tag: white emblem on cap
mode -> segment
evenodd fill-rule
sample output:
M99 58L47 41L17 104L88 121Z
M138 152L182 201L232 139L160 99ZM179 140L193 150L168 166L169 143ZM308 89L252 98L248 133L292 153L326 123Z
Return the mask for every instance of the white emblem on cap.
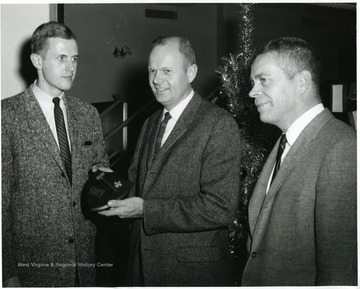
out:
M122 185L121 181L116 181L118 182L114 182L114 186L115 188L119 188L123 186Z

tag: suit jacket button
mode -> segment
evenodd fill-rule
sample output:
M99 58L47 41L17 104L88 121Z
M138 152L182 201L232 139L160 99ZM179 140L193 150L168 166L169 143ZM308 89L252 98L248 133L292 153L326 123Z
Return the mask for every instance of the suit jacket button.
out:
M251 256L252 258L256 258L257 254L257 252L252 252Z
M70 244L74 243L74 239L73 238L69 238L68 243Z
M65 178L65 175L63 171L61 175L61 176Z

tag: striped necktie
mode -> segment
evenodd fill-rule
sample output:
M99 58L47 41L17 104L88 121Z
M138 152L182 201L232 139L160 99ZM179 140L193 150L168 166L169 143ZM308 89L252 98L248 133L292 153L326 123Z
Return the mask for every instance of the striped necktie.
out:
M71 156L67 134L64 119L63 112L59 104L60 100L61 99L57 97L52 99L55 105L54 112L56 128L60 149L60 153L66 172L68 179L71 185L72 176L71 163Z

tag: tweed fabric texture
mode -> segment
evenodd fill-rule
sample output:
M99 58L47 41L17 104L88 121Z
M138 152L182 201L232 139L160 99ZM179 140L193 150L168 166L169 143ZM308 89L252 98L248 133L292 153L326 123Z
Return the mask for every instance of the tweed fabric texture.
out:
M202 99L196 92L183 112L158 154L154 158L156 141L159 129L162 110L155 112L144 124L129 171L129 179L136 184L130 194L144 198L143 219L133 220L131 232L129 279L130 285L139 284L139 260L143 269L145 286L225 286L234 284L231 278L232 263L230 257L228 238L228 226L235 218L240 196L240 151L241 145L239 131L237 124L228 112Z
M48 287L57 286L66 287L75 285L75 271L78 270L80 286L94 286L95 276L95 268L88 265L95 265L94 243L95 227L91 222L85 219L81 211L80 194L88 176L88 172L94 164L108 165L100 119L94 107L76 98L65 96L64 100L67 113L70 139L72 150L72 187L65 171L58 147L39 105L30 87L24 92L12 97L2 100L2 242L3 280L18 275L23 286L40 287Z
M249 204L249 222L251 235L250 244L250 256L243 275L243 286L298 286L357 285L357 211L356 135L353 129L335 118L327 108L306 126L287 154L267 194L266 189L276 156L276 145L271 153L260 175Z

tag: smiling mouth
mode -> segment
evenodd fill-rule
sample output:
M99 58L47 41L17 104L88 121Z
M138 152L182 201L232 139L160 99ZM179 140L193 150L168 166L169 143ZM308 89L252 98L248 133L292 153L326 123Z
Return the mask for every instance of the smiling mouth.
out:
M161 88L155 87L156 91L161 92L165 91L166 90L168 89L166 88Z

